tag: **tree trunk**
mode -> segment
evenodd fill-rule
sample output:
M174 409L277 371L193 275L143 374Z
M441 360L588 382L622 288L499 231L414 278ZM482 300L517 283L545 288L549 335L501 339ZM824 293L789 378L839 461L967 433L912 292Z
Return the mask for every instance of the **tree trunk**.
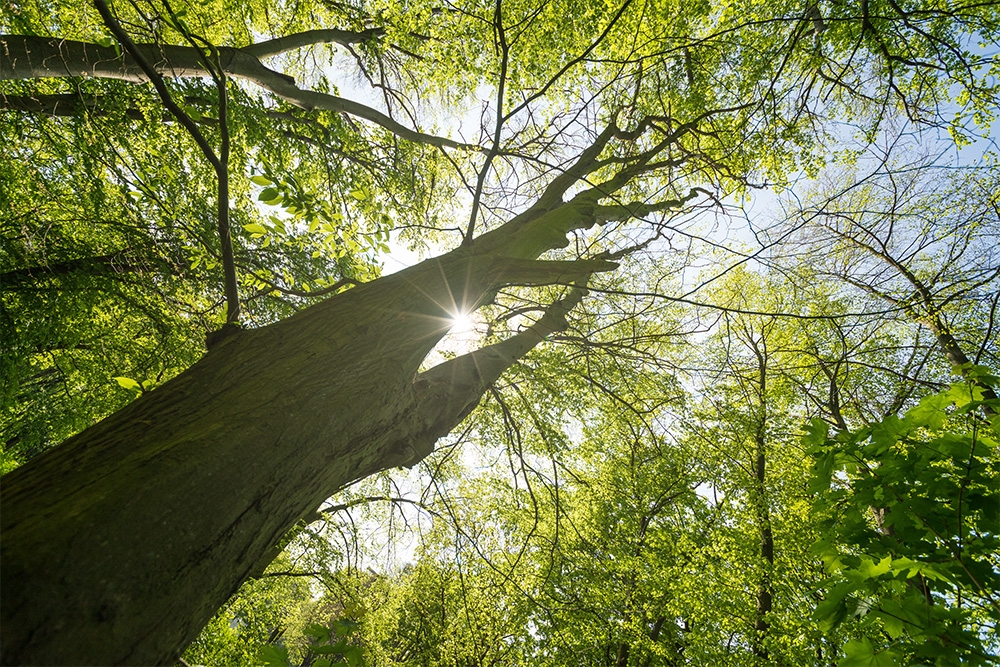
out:
M569 189L607 164L598 158L612 140L632 141L640 133L624 133L612 122L577 159L554 177L534 204L505 224L457 250L401 272L346 291L273 325L224 338L199 362L174 379L0 480L2 578L0 664L159 664L172 662L248 576L265 568L285 533L335 491L376 471L418 462L473 409L490 384L511 364L550 333L566 326L564 316L584 295L574 288L533 326L500 343L466 354L418 375L419 364L449 328L451 315L483 305L504 285L584 284L592 273L616 268L608 261L542 262L535 259L548 250L565 247L570 231L680 206L699 194L654 204L598 205L637 175L660 166L652 159L691 128L685 125L651 148L617 164L617 173L563 201ZM145 75L124 55L97 45L38 37L0 36L0 79L89 75L145 82ZM457 143L416 133L359 104L296 88L290 79L263 66L252 49L219 49L225 73L261 86L300 105L356 113L405 137L442 146ZM172 78L205 74L196 51L187 47L145 45L146 56ZM288 45L274 42L259 47L266 50Z
M583 295L577 289L529 329L507 340L417 374L418 365L449 328L449 311L477 307L502 285L579 281L615 265L607 262L543 262L481 254L463 249L343 293L276 324L228 338L183 374L2 479L2 634L0 660L4 664L159 664L172 662L241 583L276 556L275 545L296 522L338 489L377 471L417 462L477 404L484 391L508 365L566 322L562 317Z
M769 654L765 642L770 626L768 618L773 606L773 588L772 575L774 563L774 543L767 501L765 440L762 426L756 438L756 458L754 468L757 500L756 517L759 530L760 554L762 560L763 570L756 597L756 610L754 628L753 652L759 664L769 661Z
M766 639L770 629L769 617L773 607L773 595L774 543L770 517L766 470L768 411L768 400L767 365L768 361L767 340L763 332L759 341L748 335L748 342L754 353L758 364L758 373L756 390L758 401L754 438L753 485L756 519L759 535L761 564L763 569L757 592L752 648L756 664L767 664L770 660Z

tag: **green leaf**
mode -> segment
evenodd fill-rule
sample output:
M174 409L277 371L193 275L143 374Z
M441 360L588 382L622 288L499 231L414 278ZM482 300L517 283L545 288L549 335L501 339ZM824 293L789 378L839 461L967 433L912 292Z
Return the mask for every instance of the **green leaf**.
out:
M263 234L269 233L268 232L267 228L259 224L255 223L243 224L243 228L250 233Z
M273 203L280 201L281 197L277 190L271 186L261 191L258 196L258 200L267 203Z
M254 183L258 185L265 186L269 186L273 184L273 181L266 177L262 175L253 175L250 180Z
M363 653L360 647L351 645L345 648L343 655L347 662L354 667L362 664Z
M903 620L893 615L880 612L877 612L877 616L881 618L885 632L893 639L898 639L903 635L905 628L905 624Z
M290 663L288 653L288 649L284 647L272 645L266 645L261 647L258 653L258 659L267 667L289 667Z
M357 630L359 626L358 622L347 619L340 619L334 621L332 624L333 627L340 636L348 636Z
M995 387L1000 385L1000 376L994 374L990 368L982 365L969 364L958 368L965 378L973 378L981 384Z
M980 387L966 383L955 383L945 392L945 396L958 407L964 406L970 402L982 399L982 390Z
M952 578L946 571L941 570L939 566L932 565L927 563L922 563L920 569L925 578L942 581L948 583L952 583Z
M120 376L112 378L118 382L118 384L124 388L140 393L142 392L142 386L135 380L127 377Z
M805 429L806 433L802 438L802 443L808 447L815 447L823 444L827 441L829 433L830 425L818 417L814 417Z
M855 589L854 585L849 582L843 582L838 584L827 593L827 598L819 604L814 612L814 617L823 632L828 632L844 621L848 616L847 606L845 598Z
M872 667L876 664L874 661L874 650L870 641L867 637L859 640L850 640L844 647L846 657L838 662L838 667Z
M837 461L836 453L832 451L828 451L815 457L813 473L809 480L809 491L813 493L821 493L830 489L833 477L833 474ZM818 496L816 500L817 504L826 504L824 496Z
M312 623L303 629L303 633L319 642L325 642L330 640L332 630L318 623Z
M857 570L864 579L874 579L889 571L893 560L890 556L886 556L876 564L872 558L862 557L861 563Z
M889 650L876 653L868 637L857 640L850 640L844 647L846 657L838 662L838 667L894 667L899 664L898 656Z
M893 560L891 569L894 571L908 570L907 577L908 578L914 577L920 572L921 564L907 557L902 557Z
M897 443L900 437L904 435L907 429L907 424L894 415L889 415L882 421L876 424L871 427L871 441L874 446L865 452L871 455L880 455Z
M937 431L943 427L947 415L945 409L952 403L946 392L924 397L918 405L907 411L906 416L915 426L923 426Z
M342 637L334 644L322 646L314 646L309 649L318 654L346 654L351 649L356 647L350 646L346 637ZM331 639L334 635L331 631Z

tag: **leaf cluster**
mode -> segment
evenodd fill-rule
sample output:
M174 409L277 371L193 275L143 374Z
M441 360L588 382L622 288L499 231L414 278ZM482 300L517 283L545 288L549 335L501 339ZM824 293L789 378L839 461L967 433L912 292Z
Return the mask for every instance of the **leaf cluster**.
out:
M847 646L847 659L839 664L870 664L864 660L877 660L881 664L991 664L989 657L998 642L994 631L1000 615L995 584L1000 567L997 558L1000 530L1000 468L997 463L996 399L983 399L983 386L967 381L926 397L901 417L891 416L866 428L829 434L827 425L815 420L804 440L815 459L815 475L811 484L824 538L815 545L816 554L824 560L830 578L823 584L824 599L815 612L821 626L830 629L853 619L882 633L882 639L860 640ZM982 367L970 369L970 376L985 384L997 381Z

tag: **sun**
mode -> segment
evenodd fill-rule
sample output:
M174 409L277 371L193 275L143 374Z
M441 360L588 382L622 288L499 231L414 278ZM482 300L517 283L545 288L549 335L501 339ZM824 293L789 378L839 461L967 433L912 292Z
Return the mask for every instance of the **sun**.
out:
M475 329L475 323L472 317L471 313L458 312L451 315L449 331L450 334L463 334L471 332Z

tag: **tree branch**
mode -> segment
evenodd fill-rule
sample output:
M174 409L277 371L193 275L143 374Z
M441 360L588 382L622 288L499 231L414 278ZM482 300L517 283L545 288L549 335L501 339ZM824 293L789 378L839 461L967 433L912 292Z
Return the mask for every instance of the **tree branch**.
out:
M126 248L109 254L79 258L43 265L15 269L0 273L0 287L11 289L21 284L32 283L52 277L70 275L76 273L102 274L106 273L113 274L142 271L150 266L146 262L155 261L153 253L142 253L133 248Z
M162 78L122 28L111 12L105 0L92 0L105 24L118 41L124 52L129 53L153 85L166 108L190 134L216 172L217 180L217 225L221 248L225 293L227 306L226 325L238 324L240 312L240 305L229 219L229 176L228 165L229 141L226 120L226 102L225 79L216 49L211 49L220 66L218 73L202 64L219 87L220 127L222 131L221 152L217 155L195 123L174 101ZM201 52L193 48L198 57L202 61Z
M493 160L499 155L501 134L504 122L503 110L509 60L509 46L507 42L503 21L501 0L496 0L494 15L494 31L496 38L496 42L500 50L500 68L497 92L497 106L494 130L490 147L478 176L471 209L470 218L462 245L468 245L472 243L484 185Z
M417 375L413 385L412 408L406 411L404 423L398 425L399 440L390 447L398 461L395 465L413 466L431 453L437 440L446 435L474 409L490 386L497 381L502 373L551 334L568 326L566 316L587 294L586 288L574 286L566 296L552 304L538 321L507 340L479 349L443 363Z
M107 78L145 84L153 79L138 63L132 53L119 53L113 48L82 42L34 36L0 35L0 80L73 77ZM219 47L219 65L226 75L253 83L295 106L308 110L319 109L348 114L376 124L406 140L444 148L461 148L482 152L480 147L416 131L399 123L378 110L348 99L297 87L293 78L265 67L255 55L245 49ZM143 56L156 73L173 78L198 78L212 75L200 61L198 50L190 46L135 44L135 52Z
M385 31L381 28L371 28L360 32L335 29L321 29L305 31L253 44L242 48L241 50L259 59L265 58L312 45L328 43L335 43L346 45L364 42L384 35Z

